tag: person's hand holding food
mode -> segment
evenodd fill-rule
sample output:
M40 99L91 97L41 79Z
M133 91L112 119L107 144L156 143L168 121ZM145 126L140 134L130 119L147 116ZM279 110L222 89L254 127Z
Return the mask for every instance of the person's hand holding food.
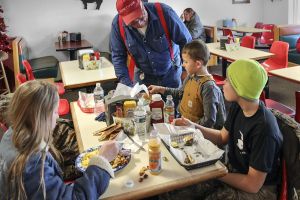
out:
M119 152L119 147L115 141L108 141L104 143L103 144L99 149L99 155L103 157L109 161L110 162L115 159Z
M148 88L149 93L151 94L155 94L159 93L164 94L165 90L165 87L154 85L150 85Z

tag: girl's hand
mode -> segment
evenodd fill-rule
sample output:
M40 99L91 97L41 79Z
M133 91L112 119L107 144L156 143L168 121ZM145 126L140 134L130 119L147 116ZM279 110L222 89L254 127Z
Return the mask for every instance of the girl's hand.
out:
M105 142L99 149L99 155L103 157L109 161L110 162L115 159L116 155L117 156L119 152L119 147L115 141L107 141L109 142Z
M161 86L154 85L150 85L148 88L149 93L152 94L160 93L163 94L164 92L164 90L165 88Z

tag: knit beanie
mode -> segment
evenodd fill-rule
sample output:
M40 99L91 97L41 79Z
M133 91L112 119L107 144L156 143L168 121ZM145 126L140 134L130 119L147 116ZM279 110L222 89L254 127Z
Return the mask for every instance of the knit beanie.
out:
M240 59L230 64L227 70L227 77L235 91L236 91L238 95L244 98L252 100L259 99L261 93L268 79L267 73L265 70L257 61L248 59Z

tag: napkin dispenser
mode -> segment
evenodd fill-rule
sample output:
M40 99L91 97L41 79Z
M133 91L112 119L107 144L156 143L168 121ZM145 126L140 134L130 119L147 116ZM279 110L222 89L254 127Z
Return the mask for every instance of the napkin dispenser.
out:
M139 100L135 97L132 97L128 95L121 95L114 97L113 98L113 93L110 93L104 97L105 110L105 114L106 120L107 125L110 125L114 123L112 115L116 110L116 105L121 103L122 104L125 102L123 101L132 100L138 101Z
M75 33L71 33L69 34L69 38L71 42L77 42L81 41L81 33L79 32Z
M79 67L80 69L84 69L83 62L83 55L85 54L89 54L94 53L94 50L92 49L81 49L83 50L78 50L77 54L78 56Z

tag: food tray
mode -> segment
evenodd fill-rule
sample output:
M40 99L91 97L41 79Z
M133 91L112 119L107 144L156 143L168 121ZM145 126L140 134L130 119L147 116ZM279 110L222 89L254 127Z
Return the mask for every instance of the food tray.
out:
M163 143L169 151L170 153L179 164L186 169L189 170L195 169L211 165L215 163L223 157L222 155L220 158L207 161L199 163L191 164L185 164L180 161L171 150L172 147L171 147L167 144L166 143L163 139L162 141Z

